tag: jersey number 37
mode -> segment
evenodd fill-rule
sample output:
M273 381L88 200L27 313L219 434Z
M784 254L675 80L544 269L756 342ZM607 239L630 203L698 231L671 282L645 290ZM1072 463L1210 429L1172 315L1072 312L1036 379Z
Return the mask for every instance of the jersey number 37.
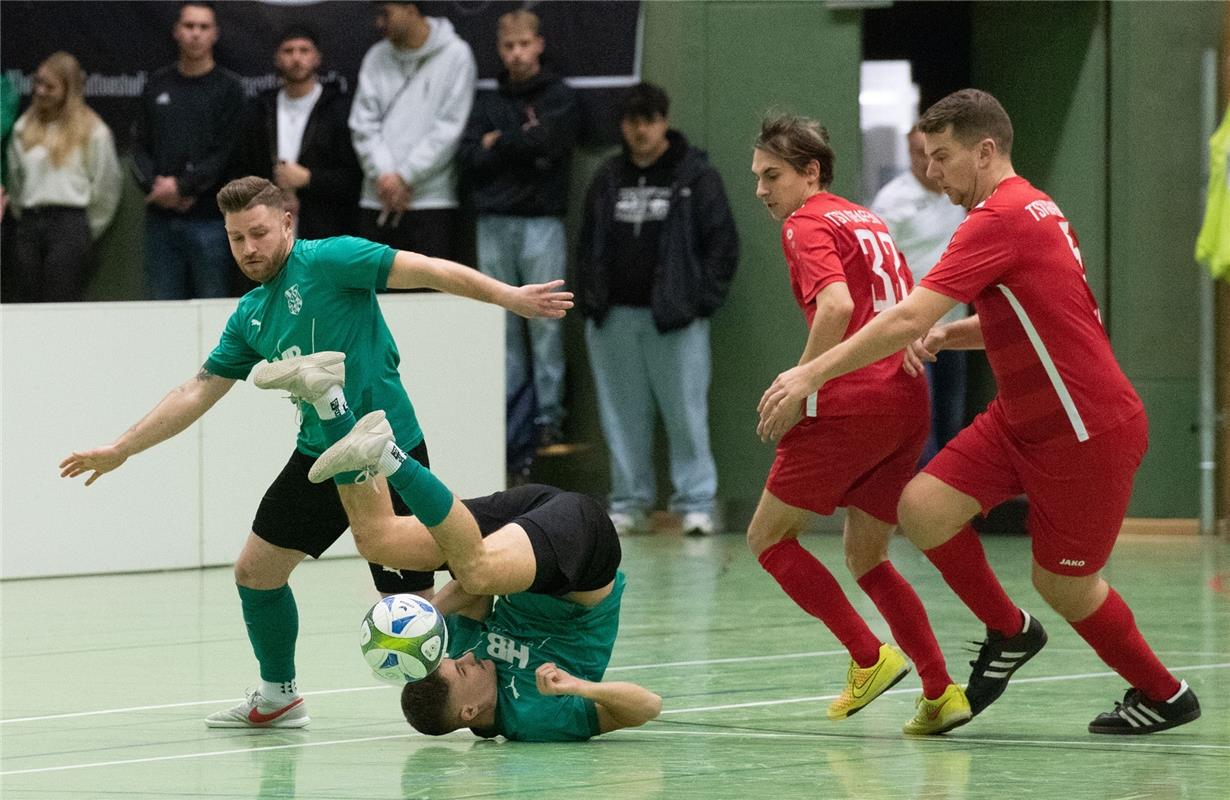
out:
M873 307L874 313L879 313L893 306L908 295L908 283L905 275L902 260L890 235L883 231L876 232L862 228L855 228L854 232L864 254L869 260L872 272L877 280L872 282Z

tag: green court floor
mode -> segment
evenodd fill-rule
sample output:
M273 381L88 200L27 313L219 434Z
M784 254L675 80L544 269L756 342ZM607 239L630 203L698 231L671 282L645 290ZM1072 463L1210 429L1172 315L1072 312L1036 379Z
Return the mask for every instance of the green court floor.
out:
M665 536L624 539L624 567L629 579L621 635L608 677L642 682L666 698L660 721L581 744L534 745L478 740L464 732L433 740L413 733L400 718L396 691L371 679L357 649L357 623L374 597L365 563L347 559L305 564L291 580L300 606L299 677L314 722L302 732L207 731L201 717L238 700L256 676L229 569L1 583L0 795L6 800L57 798L462 798L1031 798L1035 800L1225 798L1230 777L1230 544L1219 540L1125 538L1118 546L1107 575L1133 607L1143 630L1162 657L1199 694L1205 715L1197 723L1149 737L1093 737L1084 725L1121 696L1124 686L1033 592L1028 583L1028 541L1016 538L988 538L988 550L1010 593L1048 627L1051 643L1016 678L1002 699L972 723L940 739L911 740L899 735L919 688L913 675L850 721L828 722L823 710L842 682L847 659L826 630L791 604L745 550L741 536L695 540ZM956 679L967 676L965 641L979 637L980 627L906 541L894 541L891 556L923 597ZM839 538L812 534L803 543L836 571L841 565ZM838 578L878 632L888 633L869 601L843 572Z

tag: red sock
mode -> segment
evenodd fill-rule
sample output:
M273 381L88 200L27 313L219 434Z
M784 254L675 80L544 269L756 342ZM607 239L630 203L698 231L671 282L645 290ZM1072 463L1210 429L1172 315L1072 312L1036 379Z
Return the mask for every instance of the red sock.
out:
M883 561L858 579L858 584L872 600L887 622L894 639L915 664L922 682L924 694L929 699L938 698L953 681L947 672L944 658L932 630L925 610L915 591L889 561Z
M837 581L825 566L791 537L782 540L761 553L758 561L799 607L823 622L849 651L854 661L862 668L873 666L878 661L881 642L868 627L849 602Z
M1180 683L1162 664L1138 630L1131 610L1112 587L1104 602L1094 613L1082 620L1070 623L1079 635L1087 641L1103 661L1151 700L1167 701L1179 691Z
M1021 633L1024 621L1020 610L1007 595L990 567L978 536L970 526L966 525L954 536L943 544L922 552L940 572L945 581L983 624L1007 637Z

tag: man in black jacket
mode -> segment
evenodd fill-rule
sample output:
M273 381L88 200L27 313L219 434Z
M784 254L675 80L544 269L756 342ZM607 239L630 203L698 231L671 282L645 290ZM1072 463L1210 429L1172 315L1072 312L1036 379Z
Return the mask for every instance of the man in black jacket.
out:
M565 218L571 157L580 121L576 95L561 78L541 65L544 42L535 13L518 9L499 17L498 47L505 69L499 77L498 91L478 95L457 153L471 200L478 213L477 242L479 269L500 281L542 283L565 277ZM527 472L535 445L552 445L562 440L564 369L562 320L540 319L526 321L509 313L506 334L506 380L508 456L510 474Z
M234 267L220 214L212 198L225 181L243 108L243 88L236 75L216 65L212 51L220 34L212 2L183 2L172 32L180 53L176 62L155 72L144 88L133 130L133 170L138 183L146 192L145 265L148 296L152 299L181 299L228 296Z
M693 534L712 534L716 471L709 444L707 397L710 379L709 318L723 302L738 260L738 236L720 177L703 152L690 146L683 135L668 126L669 99L661 88L644 82L631 90L621 109L622 154L610 158L597 172L586 197L578 258L577 291L581 313L587 318L586 341L598 395L601 423L611 456L610 517L620 533L644 528L657 492L653 456L654 403L661 413L668 436L673 493L670 509L683 514L684 530Z
M236 176L253 174L270 180L293 197L297 238L315 239L356 234L362 173L353 147L347 121L351 98L333 83L324 84L317 77L322 58L314 32L304 26L292 26L280 35L274 61L283 81L282 88L261 93L249 106L245 134L234 169Z

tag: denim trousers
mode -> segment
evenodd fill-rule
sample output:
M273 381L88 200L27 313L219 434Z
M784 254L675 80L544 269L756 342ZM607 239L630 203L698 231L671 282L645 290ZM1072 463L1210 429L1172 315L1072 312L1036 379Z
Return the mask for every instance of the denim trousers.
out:
M587 350L596 385L601 425L610 454L611 488L609 506L611 512L637 512L653 508L657 493L653 456L654 408L661 414L668 441L670 475L674 491L669 503L671 511L713 513L717 476L709 438L708 397L711 376L710 325L707 319L697 319L685 328L662 334L655 327L650 308L613 306L600 327L591 320L586 325Z
M231 295L232 270L236 270L222 219L194 219L149 213L145 221L145 269L148 297L155 300L169 300L226 297Z
M484 214L477 218L477 247L479 267L484 274L514 286L564 279L566 251L564 220L556 217L524 217ZM562 320L552 319L527 320L509 311L506 315L506 398L513 399L527 382L532 380L537 401L535 421L538 425L559 425L564 417L563 400L565 366Z

